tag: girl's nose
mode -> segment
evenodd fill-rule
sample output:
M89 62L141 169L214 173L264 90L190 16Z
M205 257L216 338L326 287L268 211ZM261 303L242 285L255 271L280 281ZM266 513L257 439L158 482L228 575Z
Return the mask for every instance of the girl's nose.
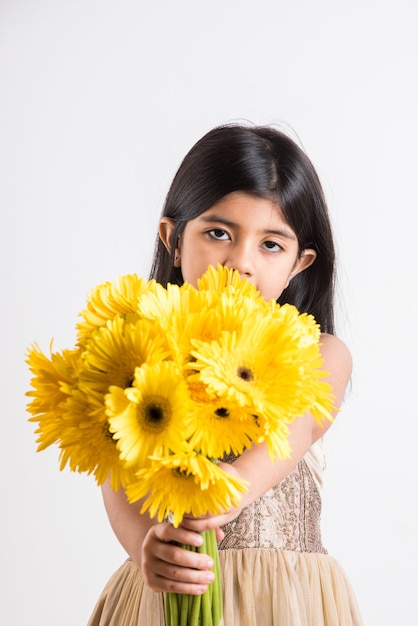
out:
M255 264L253 256L246 246L235 247L232 251L231 249L224 266L238 271L242 277L250 277L254 275L255 269Z

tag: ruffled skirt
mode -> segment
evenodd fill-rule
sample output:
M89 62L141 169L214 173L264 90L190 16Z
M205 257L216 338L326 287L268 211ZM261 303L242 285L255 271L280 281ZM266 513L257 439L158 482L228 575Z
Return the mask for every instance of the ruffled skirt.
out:
M360 626L362 622L351 586L339 563L327 554L305 553L257 548L257 549L223 550L219 552L223 577L224 603L223 626ZM113 575L104 589L87 626L165 626L163 594L152 591L144 582L141 573L131 561L126 561Z

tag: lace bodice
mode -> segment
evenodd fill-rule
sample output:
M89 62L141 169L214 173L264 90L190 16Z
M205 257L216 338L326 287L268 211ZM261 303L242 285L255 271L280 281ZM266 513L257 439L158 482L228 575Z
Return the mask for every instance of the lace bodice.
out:
M272 548L302 552L327 553L322 544L320 528L322 471L324 466L322 448L318 441L291 473L285 479L243 510L237 518L223 527L225 536L219 545L219 549Z

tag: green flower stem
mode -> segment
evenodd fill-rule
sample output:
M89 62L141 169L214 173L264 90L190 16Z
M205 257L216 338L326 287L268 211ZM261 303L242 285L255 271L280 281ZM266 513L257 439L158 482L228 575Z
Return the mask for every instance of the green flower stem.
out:
M201 595L197 596L194 596L191 605L190 620L189 625L192 626L198 626L200 625L201 603Z
M209 585L207 591L201 595L201 626L212 626L211 621L211 606L210 589L211 585ZM208 550L207 539L208 531L202 531L201 535L203 539L201 546L199 546L197 550L201 553L210 554Z
M208 531L207 544L208 542L208 552L212 557L214 561L214 566L213 570L215 575L215 579L211 586L212 594L213 595L211 604L212 606L213 622L214 626L218 626L222 618L223 612L222 583L220 566L219 555L216 539L216 535L215 530L211 531Z
M201 622L202 626L213 626L212 615L212 610L209 592L209 589L201 596L202 608L201 612L202 616L202 620Z
M168 608L169 614L166 626L179 626L179 616L178 601L177 594L169 593L165 595L168 601Z
M222 584L218 549L216 539L216 534L215 530L209 530L201 533L203 540L202 544L198 549L187 545L183 545L184 548L190 550L210 555L214 562L214 568L215 580L208 586L207 590L204 594L197 596L192 596L185 594L166 593L164 597L165 601L165 616L166 626L219 626L222 619L223 610L222 603Z
M168 594L164 593L163 596L164 605L165 621L165 625L167 626L171 626L171 620L169 607Z
M189 614L189 604L190 596L186 594L179 594L178 597L180 604L181 607L180 614L179 626L189 626L189 620L188 622Z

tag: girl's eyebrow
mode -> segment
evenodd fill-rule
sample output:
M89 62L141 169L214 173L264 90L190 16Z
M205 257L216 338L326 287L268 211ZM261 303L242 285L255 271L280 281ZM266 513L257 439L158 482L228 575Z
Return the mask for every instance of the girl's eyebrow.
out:
M203 214L197 218L200 221L209 223L214 222L223 224L230 227L237 227L237 224L225 218L224 216L213 214L207 215ZM290 228L283 227L279 229L266 229L260 232L265 235L275 235L284 237L289 239L296 240L296 236Z

